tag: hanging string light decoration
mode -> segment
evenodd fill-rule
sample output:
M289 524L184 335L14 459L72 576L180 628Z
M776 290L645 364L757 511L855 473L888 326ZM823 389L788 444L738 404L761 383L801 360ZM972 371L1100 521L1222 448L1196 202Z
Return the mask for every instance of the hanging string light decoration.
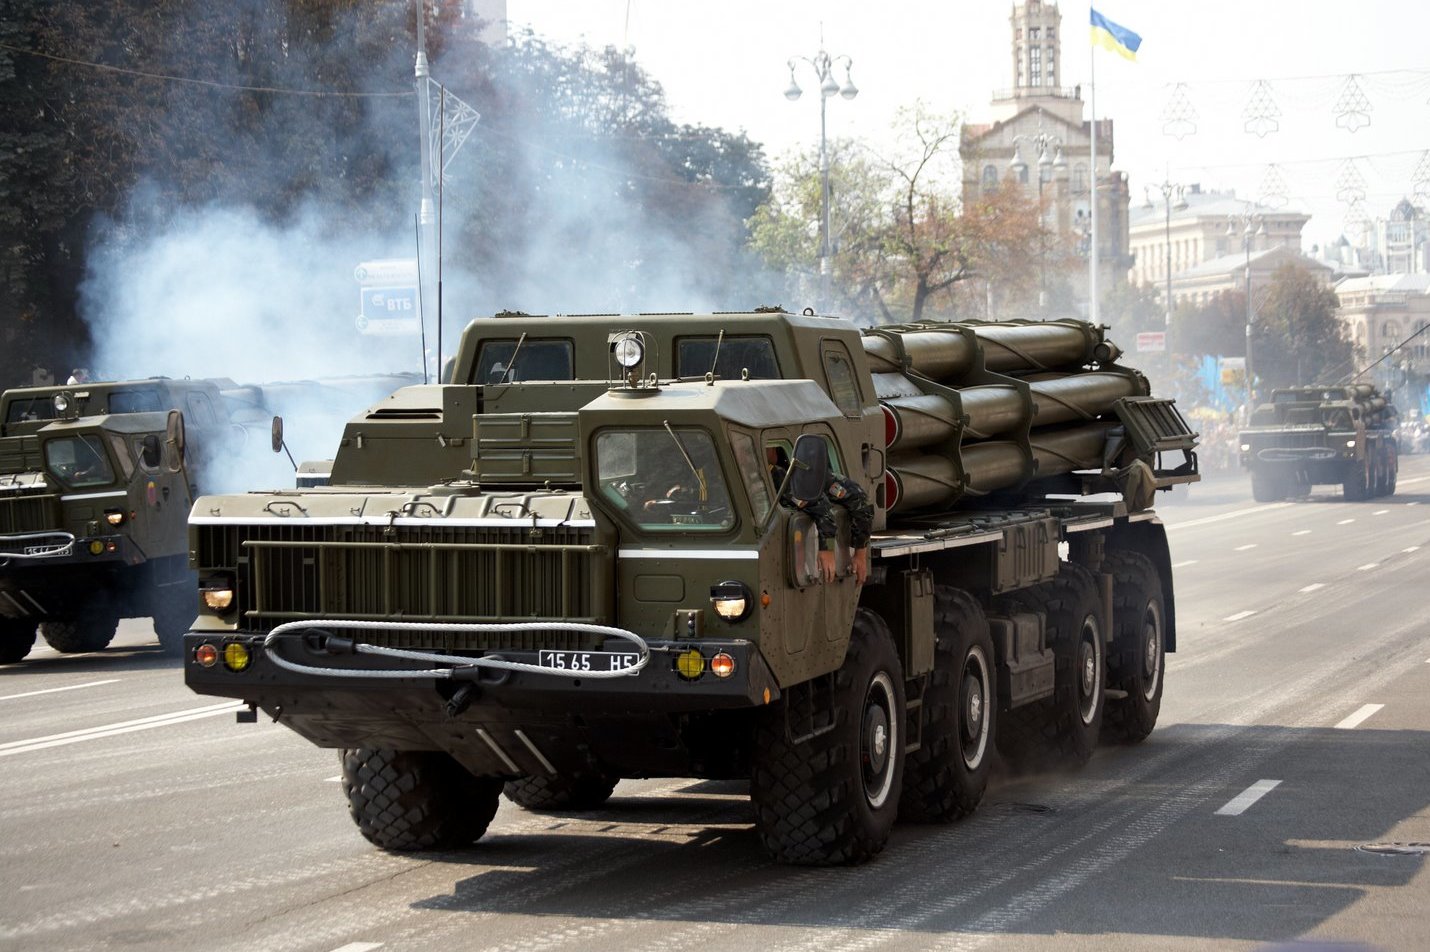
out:
M1266 80L1258 80L1252 86L1247 105L1243 111L1244 128L1246 132L1261 138L1278 131L1280 126L1281 111L1275 99L1270 82Z
M1163 134L1173 137L1179 141L1197 132L1197 123L1198 113L1191 101L1186 83L1178 83L1173 86L1167 103L1162 112Z
M1331 110L1336 116L1335 123L1337 127L1343 128L1352 133L1371 124L1370 113L1373 107L1362 86L1361 79L1357 74L1348 75Z
M1260 204L1279 210L1287 205L1289 191L1281 167L1277 164L1273 163L1268 165L1260 187L1259 196Z

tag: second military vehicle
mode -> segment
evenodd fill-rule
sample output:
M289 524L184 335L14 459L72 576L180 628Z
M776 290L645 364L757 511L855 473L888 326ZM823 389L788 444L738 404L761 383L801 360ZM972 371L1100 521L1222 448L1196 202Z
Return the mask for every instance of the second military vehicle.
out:
M149 379L12 389L0 394L0 664L26 658L39 632L59 652L99 651L111 642L121 617L151 617L158 642L173 654L197 612L196 580L188 565L187 515L200 489L241 485L240 465L252 469L267 453L273 421L271 406L302 414L305 407L343 406L342 416L417 375L401 374L242 388L229 379ZM261 469L270 476L282 467Z
M580 810L602 804L622 777L748 778L761 842L782 863L860 863L882 850L895 819L950 821L979 805L998 746L1019 762L1086 761L1101 737L1138 742L1154 728L1162 699L1164 654L1177 646L1167 535L1150 506L1155 490L1197 479L1193 436L1170 400L1156 399L1099 328L1083 323L927 323L860 330L845 320L772 310L747 313L527 317L516 313L472 322L463 336L450 384L404 388L348 423L326 487L199 498L189 521L203 609L183 644L187 684L199 693L241 699L318 745L342 750L343 789L360 832L379 847L402 850L468 845L484 833L503 793L527 808ZM874 508L868 563L850 548L848 503L863 494ZM839 544L829 573L813 512L830 503Z
M1342 486L1346 500L1358 501L1394 493L1398 474L1397 410L1372 384L1354 384L1343 386L1305 386L1274 389L1270 401L1255 408L1249 426L1240 433L1240 456L1243 467L1250 471L1254 500L1265 502L1308 496L1314 485L1329 484Z

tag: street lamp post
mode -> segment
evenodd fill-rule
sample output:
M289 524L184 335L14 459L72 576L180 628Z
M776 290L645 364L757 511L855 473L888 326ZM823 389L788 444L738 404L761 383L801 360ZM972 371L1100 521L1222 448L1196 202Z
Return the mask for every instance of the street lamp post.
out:
M819 83L820 99L821 237L819 259L821 310L828 306L830 294L830 276L832 248L830 221L830 188L827 143L826 108L827 100L836 94L847 100L857 97L858 91L851 78L852 60L848 55L832 56L821 48L813 57L796 56L789 59L790 83L783 94L790 101L797 101L803 93L796 80L795 74L798 63L803 62L812 67ZM842 86L833 78L833 70L836 63L843 66L846 76Z
M1247 402L1246 408L1249 415L1254 409L1253 358L1253 334L1254 312L1252 296L1251 251L1253 239L1267 235L1264 221L1260 215L1253 214L1249 211L1229 223L1227 237L1236 237L1238 233L1237 221L1241 221L1240 233L1245 253L1246 310L1244 371L1246 376Z
M1023 156L1023 144L1028 143L1037 153L1036 163L1038 170L1038 185L1040 276L1039 310L1046 318L1047 298L1046 261L1046 212L1043 191L1045 182L1049 181L1054 173L1061 175L1067 172L1067 164L1062 153L1062 140L1056 136L1040 131L1034 134L1020 134L1013 137L1014 153L1008 168L1022 181L1029 167Z
M1160 192L1165 208L1165 225L1164 240L1165 262L1165 314L1164 325L1169 351L1172 328L1173 305L1172 298L1172 254L1170 242L1171 215L1174 210L1181 211L1189 207L1184 197L1184 185L1165 181L1145 191L1148 209L1153 206L1152 195L1154 191ZM1176 202L1172 201L1175 194Z

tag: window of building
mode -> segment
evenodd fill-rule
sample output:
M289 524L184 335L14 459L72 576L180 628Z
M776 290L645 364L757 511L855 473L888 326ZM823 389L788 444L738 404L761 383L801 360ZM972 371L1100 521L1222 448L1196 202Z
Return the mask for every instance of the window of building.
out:
M989 164L984 167L982 177L982 184L985 191L996 189L998 182L998 171L996 165Z
M1088 188L1088 168L1086 164L1082 163L1076 163L1073 168L1073 172L1072 185L1075 192L1086 192Z
M1030 42L1037 42L1040 38L1040 28L1035 26L1029 28L1028 35Z

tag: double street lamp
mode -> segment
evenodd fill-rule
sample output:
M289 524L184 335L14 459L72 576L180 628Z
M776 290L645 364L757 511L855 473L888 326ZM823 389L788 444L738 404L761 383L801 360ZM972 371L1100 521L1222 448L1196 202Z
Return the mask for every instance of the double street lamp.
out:
M1246 378L1247 401L1246 408L1248 415L1254 410L1253 357L1253 334L1254 310L1252 294L1251 252L1254 239L1267 234L1263 218L1249 211L1239 216L1235 216L1228 226L1226 234L1228 238L1235 238L1240 234L1245 253L1246 314L1244 371ZM1241 228L1236 227L1239 221Z
M1164 239L1165 261L1165 332L1169 341L1171 335L1173 310L1172 287L1172 253L1170 241L1170 228L1172 212L1186 210L1189 206L1184 197L1185 186L1165 180L1164 182L1145 190L1147 208L1153 208L1153 192L1160 192L1165 206L1165 226Z
M1035 152L1038 177L1040 276L1039 309L1045 313L1047 304L1046 257L1046 214L1043 191L1045 183L1051 180L1055 174L1061 176L1067 172L1067 164L1062 152L1062 142L1059 137L1039 131L1033 134L1020 134L1013 137L1014 153L1009 165L1010 169L1020 182L1025 182L1029 166L1024 157L1023 147L1026 142Z
M830 188L827 143L826 102L836 94L849 101L857 96L858 90L851 79L852 59L846 55L831 56L821 48L813 57L796 56L789 59L790 83L783 95L792 102L800 98L803 92L796 80L797 65L802 62L812 67L819 84L820 101L821 234L819 261L821 307L828 307L832 246L830 222ZM845 72L845 79L842 85L833 77L835 64L841 65Z

